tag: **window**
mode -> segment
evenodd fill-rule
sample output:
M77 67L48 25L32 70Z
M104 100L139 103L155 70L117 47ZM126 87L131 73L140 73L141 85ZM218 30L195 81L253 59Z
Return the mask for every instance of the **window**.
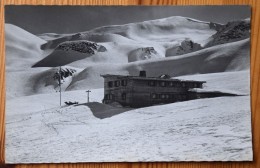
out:
M182 83L182 87L186 87L186 84L184 83Z
M164 98L165 100L166 96L165 94L161 94L160 96L163 100Z
M156 82L154 81L148 81L148 85L151 86L155 86L156 84Z
M120 86L120 81L115 81L115 87L116 87Z
M157 94L153 93L151 95L152 99L156 99L157 98Z
M182 95L182 99L185 100L186 99L186 95Z
M121 83L122 86L127 86L127 80L122 80Z
M105 96L105 100L111 100L112 99L112 95L110 94L106 94Z
M162 99L169 99L170 97L170 95L168 94L161 94L160 97Z
M160 84L160 86L165 87L166 86L166 82L165 81L161 81Z
M121 98L122 96L122 100L126 100L126 93L122 93Z
M169 84L168 85L172 87L174 86L174 83L173 82L169 82Z
M107 100L113 100L114 99L114 95L112 94L107 94Z
M109 82L108 83L108 87L113 87L113 82L111 81Z
M194 83L194 86L195 88L198 87L196 83Z

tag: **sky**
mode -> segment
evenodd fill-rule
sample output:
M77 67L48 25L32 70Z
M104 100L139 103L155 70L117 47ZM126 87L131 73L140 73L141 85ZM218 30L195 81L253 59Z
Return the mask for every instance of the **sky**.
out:
M71 33L87 31L97 27L109 25L117 25L143 21L157 19L174 16L181 16L188 17L204 21L222 23L226 23L229 21L249 18L251 15L251 11L250 6L159 6L161 7L155 6L29 6L7 5L5 8L5 23L10 23L20 27L34 34L49 33Z

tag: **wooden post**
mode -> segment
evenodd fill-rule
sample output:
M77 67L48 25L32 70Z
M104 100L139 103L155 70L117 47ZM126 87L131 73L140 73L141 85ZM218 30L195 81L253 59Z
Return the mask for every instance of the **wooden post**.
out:
M88 95L88 104L89 102L89 93L92 91L88 90L86 91Z
M61 105L61 67L60 65L59 72L59 85L60 99L60 107Z

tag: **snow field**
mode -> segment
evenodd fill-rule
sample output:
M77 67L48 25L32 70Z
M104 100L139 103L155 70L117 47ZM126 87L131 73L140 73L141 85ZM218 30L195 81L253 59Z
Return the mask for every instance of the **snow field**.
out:
M136 109L128 109L124 111L102 119L96 117L95 111L98 109L108 113L111 108L109 105L100 104L103 97L103 89L92 89L90 95L90 101L95 103L91 105L87 103L87 96L85 90L69 91L63 93L63 101L79 101L79 106L67 106L59 107L59 93L41 94L22 97L8 101L7 106L6 128L9 130L6 135L7 141L6 147L7 154L6 158L9 163L16 162L21 162L26 163L33 162L37 163L44 162L64 162L63 157L68 162L79 162L86 161L91 162L104 161L109 162L116 161L191 161L234 160L252 160L250 97L247 90L242 89L248 84L248 78L244 79L250 71L235 72L186 76L180 78L191 79L196 78L209 81L206 87L210 90L227 91L233 88L247 96L225 97L202 99ZM232 79L231 83L226 82L220 83L222 87L218 89L216 81L223 81L227 79Z

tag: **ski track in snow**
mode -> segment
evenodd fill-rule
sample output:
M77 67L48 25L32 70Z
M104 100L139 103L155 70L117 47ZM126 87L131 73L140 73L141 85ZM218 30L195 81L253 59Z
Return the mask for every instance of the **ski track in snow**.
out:
M228 97L196 100L165 105L137 109L109 118L101 120L94 117L88 107L82 105L74 107L72 106L45 110L24 116L22 120L7 123L8 130L7 135L8 141L7 148L9 156L6 158L12 158L11 155L16 157L9 161L22 162L56 162L63 161L65 157L67 162L73 161L88 161L92 162L99 161L147 161L158 160L163 161L216 160L239 160L242 156L245 160L250 159L251 145L250 121L249 96L241 96L237 97ZM242 106L241 102L246 102ZM230 106L231 101L234 105Z

